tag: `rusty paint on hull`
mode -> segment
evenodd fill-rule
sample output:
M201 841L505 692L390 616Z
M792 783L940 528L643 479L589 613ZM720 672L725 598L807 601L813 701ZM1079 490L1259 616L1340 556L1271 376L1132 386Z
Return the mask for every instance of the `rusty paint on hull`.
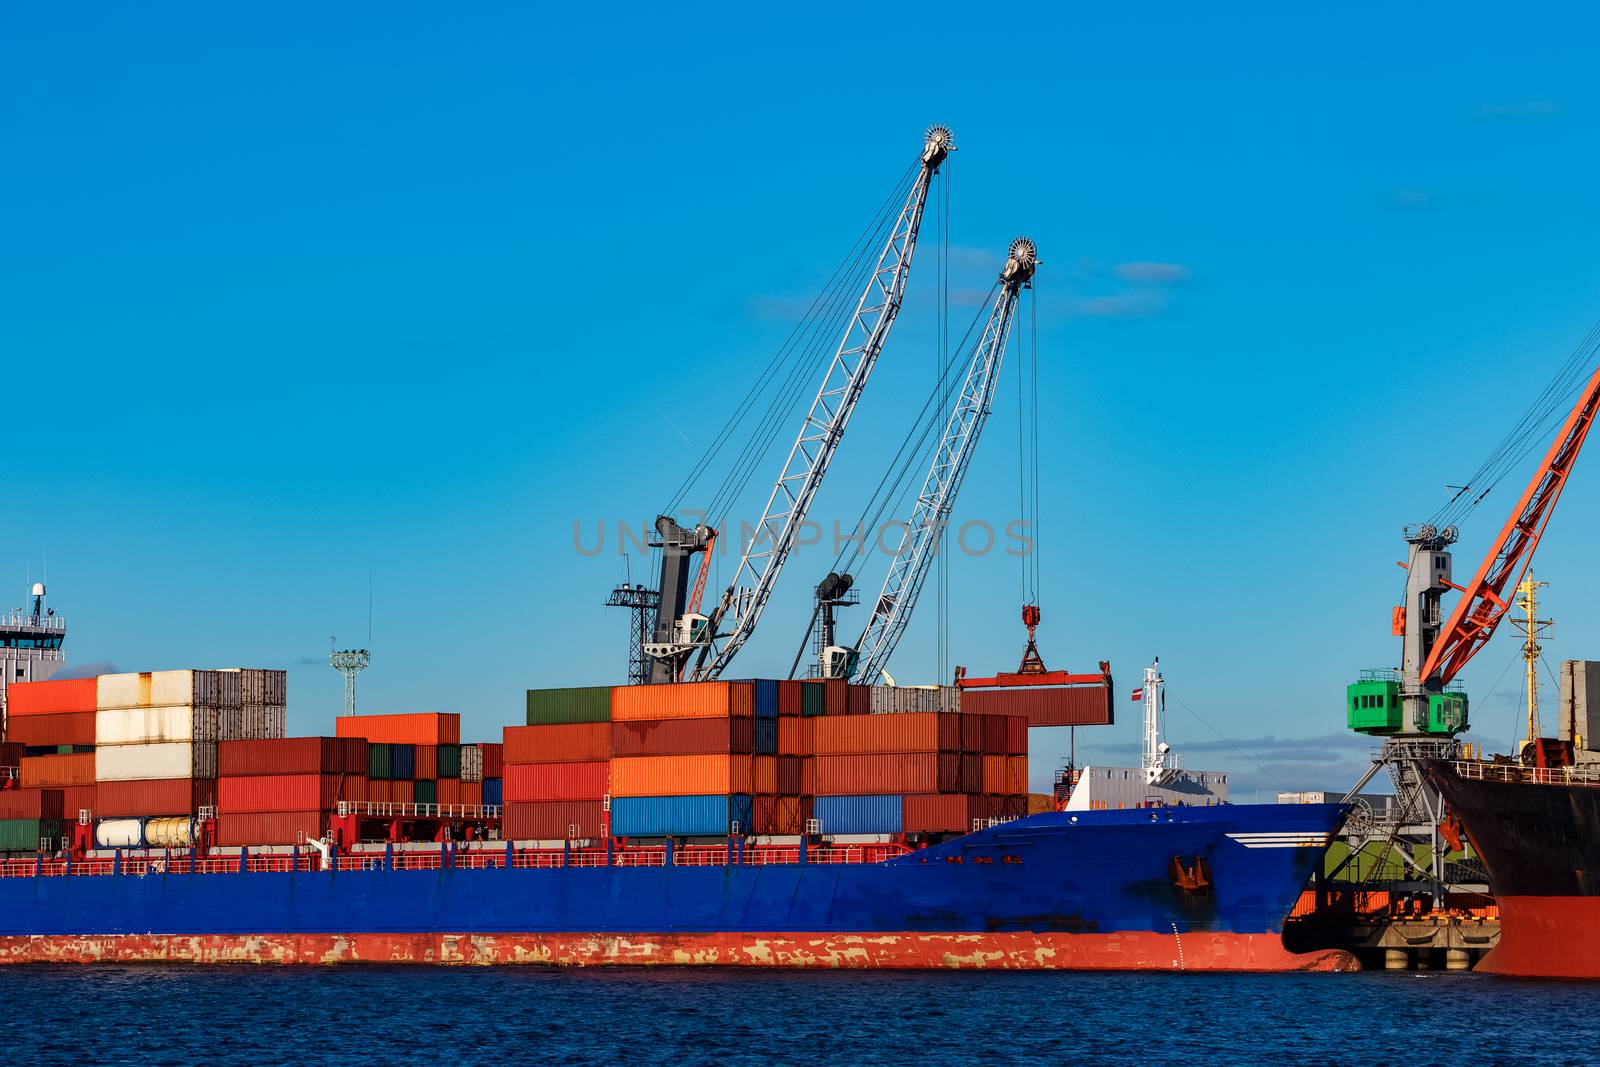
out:
M357 934L22 936L0 937L0 963L161 963L322 965L340 963L482 965L524 964L567 966L618 965L926 969L1275 971L1330 971L1358 969L1353 957L1341 951L1295 954L1284 949L1278 935L1209 933L1168 934L1125 932L1109 934L841 934L837 933L727 934Z

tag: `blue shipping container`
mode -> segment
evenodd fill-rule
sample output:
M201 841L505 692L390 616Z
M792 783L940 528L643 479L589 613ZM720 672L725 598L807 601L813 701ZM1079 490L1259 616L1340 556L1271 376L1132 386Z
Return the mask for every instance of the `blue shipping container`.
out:
M817 796L814 803L814 817L820 821L822 832L826 834L876 834L899 833L902 829L902 798L898 795L863 795L859 796Z
M756 718L775 719L778 714L778 682L774 680L758 680L754 682L754 709Z
M737 822L742 833L751 828L752 802L750 795L717 795L661 797L613 797L611 803L612 833L617 836L722 836L728 834L732 823Z
M775 719L755 719L754 724L754 754L759 755L777 755L778 723Z
M392 749L393 754L392 777L396 780L413 780L415 776L415 746L407 744L393 744Z
M483 803L487 805L503 805L503 780L498 778L485 778L483 782Z

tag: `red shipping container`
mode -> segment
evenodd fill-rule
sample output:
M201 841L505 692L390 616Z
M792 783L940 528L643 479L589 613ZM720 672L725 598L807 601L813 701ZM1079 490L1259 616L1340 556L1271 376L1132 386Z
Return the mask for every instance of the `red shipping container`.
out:
M906 833L967 832L973 830L973 820L993 818L999 815L998 797L959 794L917 794L904 796L902 802L902 827Z
M983 756L979 753L963 753L960 757L960 765L957 785L955 791L964 793L979 794L984 793L983 766Z
M685 719L618 721L609 724L611 731L611 755L619 757L645 755L748 754L754 753L755 720L751 718L693 718Z
M96 811L98 792L96 785L62 787L63 803L63 817L70 821L76 821L83 810Z
M7 724L8 739L26 746L80 745L91 746L95 744L95 726L96 712L72 712L28 715L10 719Z
M957 717L961 724L961 751L972 753L981 753L983 746L984 722L983 716L978 714L964 714Z
M458 803L469 805L480 805L484 803L483 796L483 783L476 781L460 781L460 798Z
M90 785L95 784L95 756L93 752L59 755L25 756L19 762L19 783L21 787L52 787Z
M254 775L219 778L216 785L218 813L332 810L340 800L351 801L365 799L366 777L340 774L300 774L296 775Z
M575 839L595 839L607 836L609 821L600 801L508 802L502 810L502 837L508 840L566 840L570 832Z
M797 680L780 680L778 684L778 714L783 717L800 716L802 712L802 682Z
M984 720L984 734L983 753L988 756L1002 756L1006 754L1007 732L1007 721L1014 717L997 715L985 715L980 717Z
M504 743L485 742L480 744L483 755L483 778L487 779L496 778L503 778L504 758Z
M1024 756L1028 755L1029 723L1025 717L1017 716L1003 716L1007 726L1007 755Z
M610 759L612 722L506 726L500 761L491 774L491 755L486 749L484 757L484 777L504 777L503 768L506 764L559 763L593 762Z
M12 789L0 791L0 819L37 820L61 820L64 816L63 791L58 789ZM77 814L74 810L71 819L76 820Z
M328 833L328 813L318 810L288 812L219 814L217 822L218 844L222 846L291 845L298 843L302 836L306 839L319 839Z
M438 747L434 745L415 745L414 749L415 769L413 776L414 780L435 780L439 777L438 772Z
M8 741L0 741L0 767L16 768L23 756L24 746L20 743L15 743Z
M14 718L62 713L94 712L97 708L97 678L11 683L6 691L8 716Z
M896 713L835 716L812 720L809 724L811 735L811 751L818 755L871 754L903 752L958 751L961 747L962 716L937 713Z
M966 689L962 696L963 712L978 714L1003 714L1024 716L1031 726L1094 725L1107 725L1115 723L1109 681L1104 685L1023 689Z
M443 805L458 805L462 803L461 796L461 788L462 784L459 779L437 779L436 784L436 803Z
M505 801L553 801L598 800L608 792L609 762L519 764L507 764L503 788Z
M827 715L849 714L849 683L843 679L812 679L803 681L801 685L812 686L820 686L824 693L822 714ZM802 706L804 706L804 696L802 696Z
M961 756L917 752L913 754L851 755L816 756L811 761L815 768L815 793L819 795L851 795L956 792Z
M778 755L803 756L812 754L812 720L807 718L787 717L779 719L778 728Z
M368 743L362 738L305 737L262 740L243 740L221 741L218 746L218 777L235 777L249 775L268 775L338 773L365 776L368 769Z
M797 756L778 756L777 761L777 794L795 796L804 793L803 776L804 758Z
M106 781L97 784L95 814L101 818L192 815L202 806L215 806L217 801L216 780L183 778L130 781Z
M848 685L846 705L849 715L868 715L871 711L871 690L869 686L853 685Z
M348 738L355 737L364 738L370 742L421 745L460 744L460 716L456 713L413 713L403 714L342 716L336 719L336 736Z
M798 797L758 795L752 798L752 823L751 832L758 835L797 835L803 833L804 815L802 800Z

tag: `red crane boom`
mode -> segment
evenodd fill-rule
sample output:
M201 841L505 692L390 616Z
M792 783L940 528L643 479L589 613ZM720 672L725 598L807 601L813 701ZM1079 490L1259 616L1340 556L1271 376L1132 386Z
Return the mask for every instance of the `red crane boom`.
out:
M1489 640L1511 605L1505 590L1521 582L1600 406L1600 368L1596 369L1511 515L1469 585L1460 589L1463 594L1431 649L1419 675L1425 680L1436 677L1441 685L1448 683Z

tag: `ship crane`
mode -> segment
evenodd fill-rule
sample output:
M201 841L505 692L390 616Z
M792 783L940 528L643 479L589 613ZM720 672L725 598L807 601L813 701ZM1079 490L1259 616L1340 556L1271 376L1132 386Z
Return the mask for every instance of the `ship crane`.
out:
M687 531L665 516L657 521L663 553L662 593L654 641L645 650L653 659L652 682L715 680L751 637L787 560L900 309L933 178L954 147L949 129L936 125L926 132L914 179L839 340L821 384L725 591L708 616L689 610L687 567L689 555L709 551L718 531L704 524Z
M853 656L835 654L824 657L824 673L846 673L849 662L856 658L854 677L860 684L877 685L910 621L991 408L1000 370L1023 288L1029 287L1038 263L1035 242L1024 236L1012 241L989 318L970 359L961 392L952 409L890 567Z

